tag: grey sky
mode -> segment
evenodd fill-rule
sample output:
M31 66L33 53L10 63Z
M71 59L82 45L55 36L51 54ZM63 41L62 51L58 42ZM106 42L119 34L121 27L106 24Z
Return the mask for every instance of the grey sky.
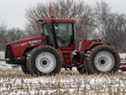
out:
M0 0L0 23L4 23L6 26L6 23L9 28L16 27L18 27L22 29L24 28L26 22L25 15L26 9L27 9L32 6L35 6L37 3L41 2L52 1L50 0ZM109 3L112 8L113 11L116 12L122 13L126 13L126 0L104 0L107 1ZM90 4L94 4L97 1L102 1L100 0L85 0L86 2Z

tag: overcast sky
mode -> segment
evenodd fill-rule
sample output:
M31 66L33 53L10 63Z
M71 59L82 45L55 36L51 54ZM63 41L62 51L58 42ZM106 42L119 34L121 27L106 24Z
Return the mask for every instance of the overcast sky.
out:
M20 29L24 29L25 24L26 22L25 15L26 9L30 8L30 7L34 6L38 3L43 2L50 1L52 0L0 0L0 24L2 23L8 26L8 28L17 27L22 28ZM126 15L126 0L106 0L104 1L108 2L112 9L112 11L121 13L125 13ZM90 4L94 4L97 1L102 1L100 0L85 0L86 2Z

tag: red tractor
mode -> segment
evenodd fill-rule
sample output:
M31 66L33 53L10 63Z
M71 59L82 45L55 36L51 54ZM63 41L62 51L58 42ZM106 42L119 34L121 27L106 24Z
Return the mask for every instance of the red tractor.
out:
M62 67L71 69L72 67L76 67L77 69L81 74L86 73L90 74L97 73L113 73L117 71L120 63L120 59L118 54L110 45L99 40L81 40L78 44L78 45L75 44L76 40L76 24L75 26L76 21L73 19L65 19L49 18L45 18L43 19L38 21L39 27L41 26L42 31L40 35L28 37L15 42L9 43L7 44L6 49L6 57L7 63L12 64L17 64L21 65L23 72L27 74L36 75L54 75L60 72L60 71Z

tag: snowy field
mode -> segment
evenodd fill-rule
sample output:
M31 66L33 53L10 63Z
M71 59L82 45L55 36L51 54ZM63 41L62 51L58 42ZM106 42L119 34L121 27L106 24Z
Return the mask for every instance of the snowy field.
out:
M48 76L36 77L32 77L28 75L24 75L20 69L19 68L17 69L13 68L9 65L5 65L5 62L1 62L0 67L0 95L126 95L126 76L125 72L119 72L113 75L80 75L75 69L72 71L65 71L63 68L60 74L55 76ZM126 54L120 54L122 60L125 62ZM4 52L0 52L1 58L4 58Z
M33 77L27 75L24 75L21 71L11 70L7 70L5 71L0 71L0 95L126 95L126 74L124 73L118 73L114 75L81 75L76 72L64 71L62 69L62 71L59 75L53 76Z

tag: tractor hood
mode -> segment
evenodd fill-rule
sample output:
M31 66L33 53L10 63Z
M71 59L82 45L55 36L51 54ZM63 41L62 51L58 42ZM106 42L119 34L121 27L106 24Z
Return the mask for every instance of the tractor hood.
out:
M43 40L47 37L40 35L36 35L34 36L29 36L16 41L10 42L6 44L9 45L22 43L25 43L26 41L26 43L30 41L33 41L40 40L38 41Z

